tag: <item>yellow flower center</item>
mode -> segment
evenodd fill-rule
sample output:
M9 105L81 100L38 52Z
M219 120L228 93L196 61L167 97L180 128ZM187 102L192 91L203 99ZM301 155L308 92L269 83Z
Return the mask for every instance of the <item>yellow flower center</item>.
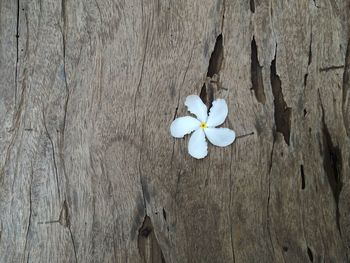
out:
M204 129L208 127L207 126L206 122L202 122L200 126L200 128Z

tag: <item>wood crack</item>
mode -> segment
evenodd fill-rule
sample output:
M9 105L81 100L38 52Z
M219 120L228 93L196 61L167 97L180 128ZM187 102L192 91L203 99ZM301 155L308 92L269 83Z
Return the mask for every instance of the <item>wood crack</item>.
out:
M223 0L223 6L222 10L223 8L222 14L221 29L221 34L223 34L224 24L226 9L226 0Z
M20 2L21 1L17 0L16 21L16 56L15 73L15 107L17 103L17 91L18 73L19 53L19 32L20 12Z
M71 226L68 227L68 228L70 235L73 249L75 260L76 263L78 263L77 253L75 244L74 239L71 228Z
M148 46L148 40L149 32L149 28L147 27L145 43L145 47L142 61L141 68L140 76L138 84L136 88L136 91L134 97L134 116L135 128L136 130L137 116L136 118L137 113L136 108L137 98L139 95L140 89L142 82L144 71L144 67L146 59L147 52Z
M164 263L166 262L164 256L164 255L155 234L154 227L152 223L151 218L147 215L145 215L142 225L139 230L138 239L137 243L139 254L141 258L142 262L160 262Z
M250 0L250 11L253 13L255 13L255 1L254 0Z
M319 69L320 72L325 72L333 70L341 69L345 67L345 65L334 65L325 67Z
M25 243L23 256L23 260L24 262L25 254L27 249L29 234L31 225L32 217L32 185L34 171L33 173L33 167L31 163L30 183L29 184L29 212L27 228L26 232ZM27 260L28 262L29 258L29 253L28 251Z
M213 78L214 74L219 75L222 65L224 57L223 37L222 34L219 34L216 39L216 40L213 51L210 58L207 73L207 77L212 78Z
M207 106L208 112L212 105L212 103L214 99L214 91L213 87L210 83L206 82L207 83L204 83L201 89L199 97L200 97L203 103Z
M322 112L322 134L323 132L322 148L323 152L321 152L321 156L323 156L323 165L325 173L328 179L329 184L334 198L336 211L336 224L341 237L340 217L339 204L339 197L342 190L343 185L342 178L342 160L341 151L338 145L335 146L332 141L332 137L331 136L325 120L325 116L324 107L321 98L320 92L318 89L318 93Z
M289 147L290 141L291 122L291 118L292 108L288 107L285 101L283 96L281 80L277 74L276 65L277 46L276 51L274 59L271 63L270 72L270 78L273 96L274 98L274 115L276 128L276 132L280 132L283 136L286 143Z
M236 136L236 140L239 139L240 139L251 136L255 134L254 132L250 132L250 133L239 135Z
M268 188L267 205L266 209L267 217L267 227L269 239L272 249L272 254L274 258L275 256L275 252L274 254L275 249L273 244L271 232L270 223L270 203L271 185L271 176L273 161L273 156L275 144L275 140L273 137L273 142L270 157L270 164L268 174Z
M308 56L308 61L307 70L305 74L304 75L304 88L305 88L307 84L307 80L309 73L309 67L312 61L312 37L313 39L312 32L312 25L311 23L311 27L310 32L311 30L310 37L309 47Z
M350 110L350 98L349 94L350 86L350 39L349 37L345 58L345 64L343 76L342 95L342 110L343 120L345 127L346 133L349 138L350 135L350 116L349 118Z
M70 228L70 221L68 207L67 202L68 201L64 200L60 213L59 217L60 218L56 221L59 222L62 226Z
M320 8L321 7L317 5L316 0L313 0L313 3L316 8Z
M63 62L63 70L64 78L66 93L66 98L64 106L64 116L63 120L62 139L62 144L64 141L64 134L66 126L67 113L68 103L70 95L67 78L66 63L66 30L67 24L66 5L66 0L61 0L61 16L63 25L61 29L62 38L62 42Z
M68 105L70 97L70 92L67 77L66 59L67 51L66 41L67 41L66 37L68 20L67 13L67 4L66 0L61 0L61 17L62 27L60 27L61 31L62 41L62 51L63 69L64 81L66 96L64 103L63 124L62 130L60 132L60 139L58 143L59 151L59 157L61 161L61 165L64 177L66 178L66 170L64 157L63 152L64 143L65 139L65 134L67 122ZM60 200L60 191L58 179L58 169L54 149L53 142L50 136L49 137L52 144L53 149L53 153L57 184L59 196ZM73 247L75 255L76 263L77 261L75 247L73 241ZM40 2L40 14L41 12L41 0ZM71 237L72 235L71 230L69 229ZM45 127L47 131L46 125L44 120ZM80 58L80 52L79 54L79 60Z
M202 87L199 95L203 102L207 106L208 112L212 105L214 98L214 91L219 88L220 84L219 83L220 73L223 62L224 57L223 38L222 34L219 34L216 39L215 45L210 58L209 61L206 79ZM216 83L216 85L213 84Z
M257 101L265 105L266 99L263 82L262 69L263 67L259 64L257 47L254 35L251 44L251 78L252 88L251 88L254 92Z
M139 173L140 183L142 194L144 206L144 212L146 216L147 214L147 201L151 200L150 199L147 189L147 185L143 176L142 170L141 168L142 160L143 144L141 143L139 155L139 160L138 167ZM141 142L145 141L144 140L144 128L143 130L144 119L142 119L141 136Z
M53 141L51 137L47 128L45 115L45 111L44 109L42 110L43 116L43 123L46 133L51 145L52 149L52 156L53 160L54 170L56 181L57 188L59 200L60 200L60 190L58 176L58 172L56 158L55 149Z

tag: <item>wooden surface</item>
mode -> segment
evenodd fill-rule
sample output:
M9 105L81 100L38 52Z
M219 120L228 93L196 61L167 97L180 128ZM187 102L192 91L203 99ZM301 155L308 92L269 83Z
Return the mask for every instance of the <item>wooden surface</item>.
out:
M350 262L350 33L350 0L300 0L296 1L230 0L153 1L149 0L61 0L0 0L0 262L286 262ZM224 125L235 130L237 135L254 134L239 138L231 147L219 148L209 145L209 156L203 160L195 160L187 154L188 138L181 140L170 137L169 127L174 117L187 114L184 101L189 94L200 94L209 106L212 98L225 98L229 107L229 116Z

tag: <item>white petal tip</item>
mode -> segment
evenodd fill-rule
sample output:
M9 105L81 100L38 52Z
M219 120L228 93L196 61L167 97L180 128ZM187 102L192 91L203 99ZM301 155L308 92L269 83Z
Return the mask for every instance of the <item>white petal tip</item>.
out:
M198 119L202 122L208 121L207 120L207 109L206 105L202 102L201 98L197 95L190 95L186 97L185 102L186 107L187 105L188 111L197 116Z
M170 132L173 137L178 138L183 138L185 135L190 133L196 129L200 126L200 122L196 119L192 117L188 116L184 116L186 117L180 117L176 119L171 123L170 128Z
M207 156L208 152L208 148L207 143L205 139L205 135L202 129L198 129L191 135L188 146L188 152L192 157L197 159L201 159Z
M216 99L215 101L214 99L212 106L210 110L209 115L207 122L208 127L215 127L221 125L225 120L228 114L228 107L225 100L223 99Z
M176 130L175 125L173 125L173 122L170 127L170 132L172 137L177 138L182 138L185 136L183 135L178 134Z
M196 159L198 160L203 159L207 156L208 152L204 153L206 154L198 155L194 153L189 152L190 156L191 156Z
M227 128L207 128L206 130L205 128L205 133L209 141L214 145L220 147L224 147L228 146L233 143L236 137L235 133L234 131Z

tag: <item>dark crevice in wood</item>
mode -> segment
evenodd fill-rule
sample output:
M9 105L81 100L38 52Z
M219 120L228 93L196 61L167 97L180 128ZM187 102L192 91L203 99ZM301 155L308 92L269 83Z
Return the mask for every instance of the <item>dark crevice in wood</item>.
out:
M58 222L63 226L66 227L70 227L70 222L69 217L68 208L66 200L64 200L60 213Z
M321 8L317 5L316 1L317 0L313 0L313 3L316 8Z
M163 217L166 222L167 220L167 215L165 210L164 207L162 211L163 213Z
M309 71L308 73L308 69L312 61L312 33L311 31L310 38L309 48L308 55L308 63L307 72L304 76L304 87L306 87L307 83L308 75ZM312 28L311 26L311 30L312 32Z
M302 184L300 185L302 185L301 188L303 191L305 188L305 178L304 169L303 165L300 165L300 169L301 179Z
M64 24L65 27L66 21L66 1L68 0L61 0L61 17Z
M17 103L17 90L18 72L19 52L19 32L20 10L20 2L21 1L17 0L16 21L16 56L15 73L15 106Z
M255 13L255 4L254 0L250 0L250 11L253 13Z
M307 73L305 74L304 75L304 82L303 83L305 88L307 84L308 73Z
M175 109L173 120L175 120L177 116L178 109L178 105Z
M210 78L214 76L214 74L219 74L222 64L224 56L223 42L223 38L221 33L217 38L216 41L213 52L212 51L211 57L209 61L209 64L207 73L207 77L211 77Z
M258 59L258 54L256 42L254 36L253 39L251 43L251 74L252 90L254 90L254 93L256 98L260 103L265 104L266 100L266 96L265 95L263 81L262 70L262 66L260 66Z
M342 158L340 149L338 145L334 145L328 128L325 121L325 115L323 105L321 100L320 93L319 96L321 104L322 114L322 126L323 140L322 144L323 146L321 154L323 157L323 166L329 182L335 202L336 208L336 224L338 228L340 235L341 233L340 222L339 199L340 194L343 186L341 173L342 169Z
M341 69L345 67L345 65L337 65L339 66L334 65L332 66L330 66L322 68L319 69L320 72L325 72L333 70Z
M142 262L165 262L165 260L164 256L154 232L154 228L150 217L146 215L142 224L141 228L139 229L138 240L138 248L140 256L142 260Z
M308 66L311 64L312 60L312 33L311 33L309 46L308 59Z
M212 53L209 62L207 73L207 78L201 89L200 96L200 97L205 105L206 104L208 111L208 113L210 108L211 108L214 97L214 89L212 83L213 82L218 82L220 72L224 56L223 43L223 38L221 33L216 39L216 41L213 52Z
M207 83L204 83L201 89L200 95L199 95L204 104L207 106L208 111L208 113L210 108L211 108L214 97L214 91L212 85L210 83L206 82Z
M303 113L303 114L305 118L307 114L307 110L305 109L304 108Z
M345 61L345 66L343 75L342 96L342 103L343 119L345 126L347 136L350 136L350 122L349 124L350 118L346 115L350 113L347 112L350 106L349 104L350 102L349 94L350 86L350 38L349 38L346 52Z
M167 221L167 214L164 208L162 210L164 220ZM167 225L167 230L169 233L169 225Z
M62 43L63 63L63 70L64 78L66 93L66 98L64 106L64 113L63 122L62 135L61 133L62 139L61 141L63 145L64 140L64 133L66 126L67 111L69 98L70 95L69 90L67 78L66 63L66 28L67 24L66 7L66 0L61 0L61 14L63 25L61 30L62 38Z
M291 108L287 106L283 96L282 89L281 81L276 71L276 53L274 58L271 64L270 71L270 76L272 91L274 98L274 115L276 127L276 132L280 132L283 136L285 141L288 146L290 145L290 141L291 119Z
M308 247L307 246L307 251L310 262L314 262L312 261L314 260L312 250Z
M340 193L342 189L341 174L342 164L341 153L339 147L333 145L330 134L326 126L324 124L323 133L323 147L324 145L323 162L324 168L328 178L329 184L330 184L335 201L336 207L336 220L337 226L340 232L340 225L339 218L340 220L339 203L339 199Z

